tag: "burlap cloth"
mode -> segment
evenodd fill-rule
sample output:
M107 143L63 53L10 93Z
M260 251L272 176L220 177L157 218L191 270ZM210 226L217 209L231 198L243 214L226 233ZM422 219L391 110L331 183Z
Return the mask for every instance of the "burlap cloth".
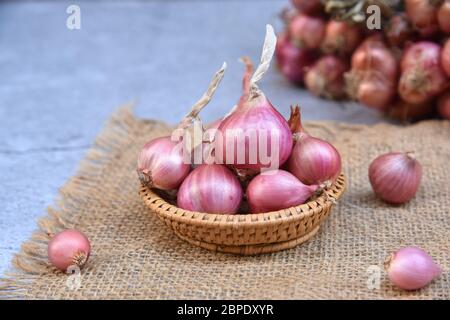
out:
M120 299L124 298L139 299L311 299L363 299L368 298L449 299L450 199L449 173L450 169L450 121L429 121L405 127L382 124L370 127L328 123L310 123L306 126L309 131L334 143L343 156L343 168L350 187L315 237L305 244L286 251L258 256L238 256L214 253L193 246L179 239L144 206L138 195L138 184L135 170L138 151L147 140L169 133L170 128L161 122L137 120L128 107L115 113L81 164L77 175L71 178L62 189L56 203L39 223L40 231L35 233L13 260L17 271L3 279L0 288L0 298ZM413 151L424 167L423 181L416 197L410 203L400 206L387 205L374 196L367 178L368 164L378 155L392 150ZM390 284L383 269L383 261L390 252L407 245L415 245L426 249L444 269L444 274L425 289L412 292L398 290ZM78 288L68 285L70 277L48 266L46 254L47 232L54 232L67 227L74 227L86 233L92 242L92 255L87 267L82 272Z

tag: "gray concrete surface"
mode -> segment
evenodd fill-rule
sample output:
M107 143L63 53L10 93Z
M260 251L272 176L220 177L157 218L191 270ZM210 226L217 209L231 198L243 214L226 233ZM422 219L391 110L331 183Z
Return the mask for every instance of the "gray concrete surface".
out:
M226 113L239 97L242 68L237 57L248 55L258 60L267 22L280 28L277 14L287 1L264 0L244 1L91 1L74 0L69 1L5 1L0 3L0 140L0 273L8 269L11 257L36 227L36 219L45 214L46 207L52 203L60 186L76 171L77 165L111 113L121 104L133 100L138 100L136 115L176 123L203 92L211 76L225 60L230 66L214 100L203 113L204 120L212 120ZM290 103L299 103L303 106L305 119L330 119L360 123L372 123L382 120L373 112L352 103L339 104L318 99L301 90L290 86L273 67L260 85L267 95L283 114L287 115ZM66 9L69 4L78 4L81 9L81 30L67 30L66 25Z

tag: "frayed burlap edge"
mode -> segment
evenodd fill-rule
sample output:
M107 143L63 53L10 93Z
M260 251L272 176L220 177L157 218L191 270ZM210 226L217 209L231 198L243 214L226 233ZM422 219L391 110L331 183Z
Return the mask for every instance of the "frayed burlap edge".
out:
M26 298L26 291L32 281L36 279L36 275L44 274L51 269L48 262L47 256L38 253L46 250L51 235L67 228L76 228L77 217L84 213L78 213L65 209L66 203L82 201L91 186L101 183L105 162L114 157L114 153L123 150L121 146L127 142L127 137L135 131L140 129L140 125L145 125L148 129L149 125L161 126L161 123L154 121L143 121L137 122L133 115L133 109L134 103L129 103L114 113L94 142L92 146L80 163L76 175L70 178L66 184L61 188L55 204L47 209L48 215L38 219L38 230L33 233L30 239L22 244L21 249L12 259L12 264L14 271L5 273L5 277L0 278L0 299L21 299Z

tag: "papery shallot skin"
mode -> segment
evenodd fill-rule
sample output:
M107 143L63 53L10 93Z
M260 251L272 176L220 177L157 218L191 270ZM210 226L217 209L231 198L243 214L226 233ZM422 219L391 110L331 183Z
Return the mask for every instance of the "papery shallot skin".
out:
M400 67L402 72L411 68L422 67L429 67L438 64L441 52L441 47L437 44L433 42L429 41L420 41L413 44L404 50L400 63Z
M339 153L334 146L323 140L309 136L305 136L304 138L300 138L295 144L290 158L288 164L289 171L293 173L299 180L306 184L310 185L319 184L327 182L335 182L341 171L341 159Z
M162 137L154 139L145 144L138 157L137 166L137 174L142 184L150 188L155 188L168 191L178 188L181 183L190 171L192 160L204 161L201 159L196 159L195 155L196 151L202 151L201 147L203 139L203 129L199 118L199 114L211 100L218 86L223 78L227 65L224 61L221 68L212 77L207 89L200 98L191 108L187 114L180 122L171 136Z
M287 122L281 114L277 111L263 94L258 98L248 102L235 109L229 116L222 120L219 129L221 134L220 139L216 140L217 148L224 151L220 154L216 151L216 156L223 156L218 160L225 164L229 164L238 169L249 169L258 170L272 166L279 167L286 162L291 152L293 142L292 135ZM278 158L275 160L275 151L271 147L273 138L279 138L273 142L278 145ZM239 140L243 137L251 137L252 135L257 137L256 143L251 143L251 139ZM273 157L274 161L270 161L270 165L264 159L266 156ZM256 159L252 159L252 154L257 154ZM241 160L238 155L242 153L239 150L243 151ZM232 159L230 155L235 155Z
M213 164L209 165L203 164L194 169L186 178L181 185L178 192L177 201L178 207L187 210L207 213L226 214L234 214L238 212L243 196L243 192L239 181L227 167L223 165Z
M86 236L77 230L69 229L60 232L53 236L49 242L47 251L49 260L52 264L54 266L62 271L66 271L71 266L77 266L80 268L84 266L89 257L91 248L90 243Z
M289 24L289 33L293 42L298 46L310 49L315 49L319 48L325 35L325 22L322 18L309 16L302 14L298 14L297 16L293 17Z
M334 182L341 172L341 158L339 153L335 147L326 141L321 139L310 136L303 128L301 119L301 115L299 106L295 107L291 106L291 114L288 122L291 130L295 138L295 144L287 164L287 169L303 183L309 185L327 185Z
M323 41L321 45L323 51L327 53L332 54L344 55L353 52L361 41L361 32L358 26L350 24L344 21L330 20L326 26L325 36Z
M391 152L378 157L370 164L369 171L369 179L374 191L380 198L389 203L396 204L402 204L411 200L415 195L420 185L422 174L422 167L419 162L415 159L411 153Z
M287 160L292 149L293 138L288 123L281 114L277 111L259 88L257 84L269 68L272 57L276 50L277 39L272 25L267 25L265 38L260 63L254 72L253 63L249 57L242 57L241 60L245 65L242 83L243 87L243 92L238 102L221 122L214 141L216 163L229 165L236 169L248 169L257 173L264 168L277 169Z
M441 267L435 263L430 255L422 249L415 247L407 247L399 250L390 256L385 263L388 275L391 282L398 287L405 290L416 290L424 287L441 275L442 271Z
M305 84L308 90L316 96L332 99L340 99L345 97L345 87L344 74L348 69L348 67L344 61L332 55L327 55L320 58L308 71L305 78Z
M173 142L169 136L154 139L145 144L138 158L138 164L137 169L139 177L142 183L151 187L163 190L170 190L177 189L188 174L190 170L190 163L184 158L182 149L178 142Z
M410 46L404 51L401 62L401 76L398 85L398 91L402 99L407 102L414 104L419 104L430 100L435 96L441 93L446 87L449 81L441 64L441 53L442 49L439 45L429 41L420 41Z
M397 77L397 62L392 52L386 46L380 37L376 35L365 40L357 49L353 54L351 60L351 70L345 75L348 93L350 97L368 106L385 112L396 95Z
M393 54L388 49L386 45L378 35L375 35L365 39L353 54L351 60L351 65L352 69L361 70L373 70L380 73L389 80L396 79L398 73L397 66L397 62Z
M289 172L282 170L276 170L257 175L250 183L247 189L247 197L249 204L252 213L259 213L275 211L303 204L317 191L318 187L317 185L313 185L309 186L304 184Z

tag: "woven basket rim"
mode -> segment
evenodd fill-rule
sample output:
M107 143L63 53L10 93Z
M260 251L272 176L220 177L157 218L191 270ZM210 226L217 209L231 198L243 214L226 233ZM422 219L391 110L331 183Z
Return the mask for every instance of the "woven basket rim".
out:
M290 220L301 219L309 217L319 210L324 209L323 206L327 209L340 199L346 188L346 180L344 174L341 174L331 186L325 190L319 197L304 204L276 211L271 212L251 214L236 214L232 215L226 214L219 214L196 212L185 210L171 204L159 195L154 192L151 188L142 185L139 194L149 208L169 219L175 221L179 221L180 223L193 224L209 227L229 227L230 225L254 227L260 225L285 223Z

